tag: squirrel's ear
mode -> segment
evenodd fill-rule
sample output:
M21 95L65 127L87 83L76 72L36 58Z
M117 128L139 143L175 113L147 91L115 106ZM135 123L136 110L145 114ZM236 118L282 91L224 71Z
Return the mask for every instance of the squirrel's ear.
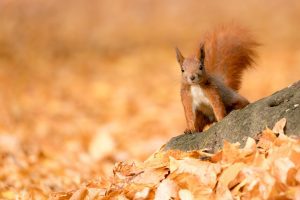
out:
M182 66L184 59L184 58L181 53L179 49L176 47L175 46L177 60L180 65L181 66Z
M203 67L204 66L205 56L205 48L203 42L200 46L200 50L199 54L200 52L199 59L200 63Z

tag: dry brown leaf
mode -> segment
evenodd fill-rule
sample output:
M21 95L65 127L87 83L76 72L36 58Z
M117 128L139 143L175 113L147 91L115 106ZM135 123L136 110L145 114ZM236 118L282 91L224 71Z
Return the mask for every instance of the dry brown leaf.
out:
M297 139L293 139L293 138L288 136L284 134L279 134L277 138L274 142L275 145L278 146L284 145L289 143L293 143L296 144ZM299 139L298 140L299 142Z
M150 188L148 187L146 187L140 191L136 192L134 198L136 200L147 199L147 196L148 198L150 192Z
M177 192L179 188L178 188L177 184L173 181L169 179L165 179L159 184L157 189L155 193L155 200L167 200L175 198L177 198Z
M220 184L226 187L228 187L228 184L236 178L236 177L239 173L246 165L243 163L238 162L240 163L235 163L224 170L223 171L219 177L218 180L218 184Z
M97 160L101 160L102 159L106 156L110 155L114 150L116 146L116 143L113 137L112 138L112 133L110 129L108 128L102 128L102 129L97 131L97 132L91 140L90 144L89 145L89 153L93 159Z
M117 187L115 191L118 191L123 194L129 199L133 199L138 195L140 199L144 195L146 195L148 199L149 198L151 197L155 186L150 184L138 184L130 182L130 183L125 184L118 188ZM146 188L148 189L145 189Z
M165 155L167 154L167 153L163 151L160 151L152 155L145 161L139 166L142 168L159 168L167 166L169 163L169 157Z
M240 149L240 153L239 157L241 157L235 162L242 162L247 164L252 163L255 158L256 150L257 150L257 146L255 140L252 138L248 137L245 145L244 148Z
M221 151L220 151L215 154L211 156L211 162L215 163L221 161L222 159L223 152Z
M296 145L293 145L293 151L292 151L290 156L290 160L295 164L296 168L299 168L300 166L300 152Z
M203 156L211 155L200 151L193 151L185 152L178 150L168 150L166 151L159 151L156 153L150 156L141 166L142 168L149 167L154 168L158 168L163 167L169 165L169 157L172 157L178 160L186 157L195 158L200 158L200 156L205 155Z
M123 177L130 176L137 174L141 172L141 170L138 170L135 164L136 163L130 162L132 163L128 162L129 163L125 162L118 162L120 163L116 163L114 168L113 171L114 174L120 177L125 176Z
M287 122L286 118L283 118L281 119L277 122L276 123L273 128L272 131L275 133L284 134L284 128L286 124L286 120Z
M232 144L225 140L222 152L222 159L221 163L224 164L222 163L230 164L234 162L239 159L240 159L240 148L239 150L240 145L241 144L237 143Z
M74 191L72 192L59 192L50 194L49 200L69 200L73 194L74 192ZM21 198L22 200L22 197Z
M86 197L88 193L88 192L87 188L83 187L85 188L82 188L78 190L71 196L70 200L84 200Z
M297 174L297 170L296 168L292 168L288 171L287 175L287 179L286 180L288 181L285 183L289 186L296 186L297 184L296 176Z
M292 145L291 143L287 143L286 145L276 146L275 146L271 149L269 151L267 156L267 160L270 165L274 163L277 159L281 158L285 158L290 156L293 150Z
M194 196L193 195L189 190L185 189L181 189L180 191L179 189L179 198L182 200L194 200Z
M154 185L158 184L161 180L163 180L168 173L170 171L166 168L159 168L157 169L147 169L133 178L134 179L130 180L136 184Z
M300 172L299 168L298 168L295 178L298 182L299 184L300 182Z
M170 158L171 162L170 163L170 169L171 173L175 171L177 172L175 173L190 173L198 176L201 184L210 186L212 188L215 186L216 182L217 175L221 172L221 168L220 164L216 163L212 163L195 159L191 158L185 158L182 160L177 160L171 157Z
M243 149L241 150L243 151L245 156L248 154L246 153L250 154L256 151L256 143L254 139L250 137L248 137L245 145Z
M300 186L296 186L298 187L289 187L285 194L287 195L285 196L289 199L300 200Z
M111 192L110 192L105 195L106 196L101 199L103 200L127 200L128 198L124 195L124 191L120 190L115 190Z
M5 199L16 199L17 195L18 196L15 192L8 190L4 191L1 191L0 193L0 197L4 198Z
M273 143L276 139L277 138L273 131L267 128L267 129L263 131L261 137L259 139L257 146L258 147L264 150L265 151L267 151L272 147Z
M276 182L275 178L272 177L271 174L263 169L252 167L245 167L241 172L245 177L246 183L244 187L243 191L249 193L249 194L252 198L257 197L255 198L260 197L264 199L267 199L270 195L272 191L272 189Z
M270 166L268 161L267 160L265 155L264 154L260 154L258 151L255 155L255 157L252 164L250 164L254 167L263 168L261 169L269 170Z
M216 191L215 199L218 200L233 200L233 197L230 191L227 186L222 184L218 184Z
M88 190L88 195L87 195L89 200L92 200L97 199L104 196L106 192L106 189L91 188L87 188Z
M244 178L247 177L243 174L241 173L239 174L237 179L234 179L238 182L234 183L234 181L232 185L230 188L234 186L234 187L231 191L232 195L235 197L240 197L242 193L241 191L240 193L241 188L242 188L247 184L247 180ZM238 183L237 185L235 184Z
M275 178L281 182L282 183L286 183L287 179L288 171L294 167L295 167L294 163L288 158L287 157L281 158L283 157L276 159L273 164L271 168L273 174Z
M190 173L184 173L176 174L178 173L174 173L169 176L170 179L174 180L181 189L186 189L191 192L191 193L195 199L209 199L212 197L213 193L213 188L212 188L209 186L202 183L198 176Z

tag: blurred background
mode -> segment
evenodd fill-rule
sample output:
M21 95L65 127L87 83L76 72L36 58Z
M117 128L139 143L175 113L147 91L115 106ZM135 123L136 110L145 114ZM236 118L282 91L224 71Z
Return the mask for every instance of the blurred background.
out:
M170 138L182 133L185 128L185 121L179 95L180 79L181 74L175 56L174 47L178 46L185 55L192 54L202 33L220 24L235 22L250 29L262 45L258 49L259 56L256 62L256 68L245 73L241 93L251 101L255 101L289 85L299 79L300 69L300 3L296 0L249 1L229 0L225 1L191 0L182 1L166 0L121 0L117 1L103 0L51 0L47 1L37 0L0 0L0 198L45 198L49 193L73 189L83 182L112 174L113 163L125 160L142 161L159 148Z

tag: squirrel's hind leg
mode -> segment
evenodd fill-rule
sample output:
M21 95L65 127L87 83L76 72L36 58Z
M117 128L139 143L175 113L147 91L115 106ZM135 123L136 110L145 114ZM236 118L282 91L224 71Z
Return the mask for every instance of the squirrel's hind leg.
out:
M241 109L247 106L250 102L245 98L241 96L240 97L235 103L234 101L233 108L233 109L237 110L235 109Z

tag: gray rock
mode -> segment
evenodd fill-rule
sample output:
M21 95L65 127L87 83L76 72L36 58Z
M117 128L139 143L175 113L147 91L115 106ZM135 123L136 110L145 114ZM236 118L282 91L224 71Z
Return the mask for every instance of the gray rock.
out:
M248 138L246 137L258 138L260 132L264 130L266 127L273 128L276 122L285 117L287 121L284 131L286 135L295 135L300 136L300 80L292 85L277 92L268 97L262 99L250 104L243 109L234 111L228 115L221 121L215 124L207 130L199 133L187 134L180 135L171 139L165 146L164 150L173 149L177 149L185 151L193 150L206 149L210 152L214 152L222 148L223 142L225 140L232 142L240 142L242 147Z

